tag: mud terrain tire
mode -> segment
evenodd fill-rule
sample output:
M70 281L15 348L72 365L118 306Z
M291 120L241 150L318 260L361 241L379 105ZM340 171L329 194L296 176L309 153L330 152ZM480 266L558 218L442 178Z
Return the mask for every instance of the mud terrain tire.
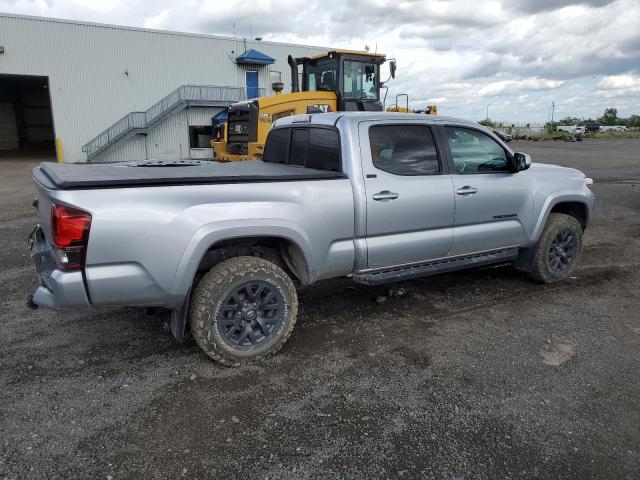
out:
M565 280L573 273L578 264L582 250L582 227L575 217L559 213L551 213L544 228L542 235L537 245L531 275L534 280L543 283L550 283Z
M281 349L291 334L297 319L298 301L294 284L285 271L274 263L258 257L240 256L223 261L216 265L200 279L192 295L189 316L192 335L200 348L212 359L226 366L236 366L259 361L272 355Z

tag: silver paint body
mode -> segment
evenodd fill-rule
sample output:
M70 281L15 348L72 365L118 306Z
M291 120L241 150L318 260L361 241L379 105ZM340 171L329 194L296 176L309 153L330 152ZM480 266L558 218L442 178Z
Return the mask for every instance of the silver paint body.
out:
M93 214L84 273L55 271L53 292L40 286L33 298L36 303L53 308L111 305L125 305L179 307L190 289L198 266L205 253L218 242L236 238L260 236L285 238L297 245L305 257L311 282L331 278L510 246L527 247L535 244L554 205L567 201L584 203L590 215L594 198L585 184L585 176L577 170L549 165L534 164L527 170L516 173L400 177L378 170L372 164L367 130L371 125L408 123L441 124L483 128L474 123L452 118L379 112L322 113L310 117L311 124L334 125L340 130L343 169L348 178L284 182L67 190L49 190L38 183L40 224L50 244L50 203L79 207ZM373 195L386 190L399 195L395 200L373 201ZM457 195L456 190L467 186L475 187L479 192L469 196ZM300 122L300 116L278 120L277 125ZM493 217L516 213L516 217L499 219ZM509 152L509 147L493 137Z

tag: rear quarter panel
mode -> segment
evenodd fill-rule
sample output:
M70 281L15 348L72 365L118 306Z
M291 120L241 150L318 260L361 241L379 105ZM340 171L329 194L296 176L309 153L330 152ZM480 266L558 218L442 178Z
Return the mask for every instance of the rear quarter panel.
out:
M96 305L162 305L173 307L178 306L190 287L200 259L210 246L220 240L245 236L264 235L287 237L296 242L305 256L313 280L349 273L353 270L353 234L354 222L352 190L348 179L332 180L177 186L88 190L51 191L53 199L88 211L93 215L86 261L86 279L92 302Z

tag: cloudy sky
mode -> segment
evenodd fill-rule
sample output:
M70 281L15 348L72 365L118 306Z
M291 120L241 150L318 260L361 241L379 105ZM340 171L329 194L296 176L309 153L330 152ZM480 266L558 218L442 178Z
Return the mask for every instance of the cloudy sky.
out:
M556 119L564 116L595 117L606 107L617 107L620 115L640 114L640 0L495 0L439 0L173 0L0 0L0 11L162 29L214 34L233 34L234 29L239 36L262 36L266 40L360 49L366 45L397 59L398 77L390 83L390 97L401 92L409 93L413 107L436 103L443 114L455 115L478 120L485 117L488 104L490 119L507 121L546 121L553 101Z

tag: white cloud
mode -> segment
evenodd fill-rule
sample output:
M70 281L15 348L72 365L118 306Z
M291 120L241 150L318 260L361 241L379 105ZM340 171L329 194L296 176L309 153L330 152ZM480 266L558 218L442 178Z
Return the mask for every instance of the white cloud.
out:
M637 76L629 74L625 74L621 75L617 75L609 76L603 78L599 81L597 85L598 89L603 90L611 90L634 89L640 89L640 76Z
M140 0L87 1L74 0L0 0L0 11L203 33L263 37L268 40L360 49L366 44L398 60L398 77L389 83L389 99L393 101L397 93L408 93L415 108L437 100L440 113L476 119L485 117L487 102L492 103L491 114L498 119L545 120L551 102L555 102L557 111L576 116L591 116L607 107L616 106L622 116L640 112L637 83L640 73L640 4L637 0L309 0L301 4L298 0Z
M564 81L540 79L534 78L535 79L519 80L521 81L512 80L508 80L489 83L478 91L478 95L485 96L510 95L518 95L525 91L534 91L555 89L563 85Z

